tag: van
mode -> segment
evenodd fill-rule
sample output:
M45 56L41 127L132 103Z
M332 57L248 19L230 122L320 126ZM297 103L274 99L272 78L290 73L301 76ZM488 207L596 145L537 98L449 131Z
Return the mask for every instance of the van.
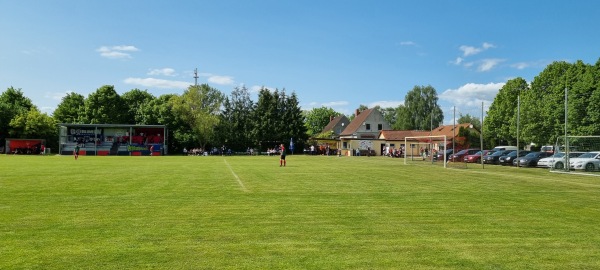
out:
M517 150L519 149L515 146L497 146L491 150L495 152L498 151L513 150Z

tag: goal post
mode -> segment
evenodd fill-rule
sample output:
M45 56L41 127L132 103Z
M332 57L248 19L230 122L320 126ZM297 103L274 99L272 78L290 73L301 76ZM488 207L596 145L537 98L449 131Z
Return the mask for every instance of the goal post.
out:
M425 161L435 162L437 158L436 155L441 154L444 168L448 167L447 166L447 158L446 154L447 142L447 135L431 135L429 136L411 136L405 137L404 144L405 148L404 153L404 164L407 164L408 159L415 160L415 156Z

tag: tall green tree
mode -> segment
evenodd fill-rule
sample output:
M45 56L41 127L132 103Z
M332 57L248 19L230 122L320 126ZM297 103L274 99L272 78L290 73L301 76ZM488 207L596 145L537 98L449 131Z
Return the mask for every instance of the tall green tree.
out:
M85 99L83 95L74 92L70 92L70 93L63 97L55 110L54 109L53 115L54 119L59 123L81 123L84 112L85 106Z
M128 124L148 124L151 119L151 115L149 115L149 110L150 102L156 98L146 90L141 90L136 88L124 93L121 97L127 109Z
M279 117L277 109L277 98L271 91L264 87L260 89L258 96L258 100L255 106L254 112L252 117L254 122L253 129L253 135L262 148L272 147L271 144L277 141L279 136L275 132Z
M17 89L10 87L0 95L0 145L4 145L6 139L8 134L11 133L11 129L10 123L17 115L22 114L28 112L31 108L36 108L33 104L29 98L25 97L21 89Z
M148 103L147 124L152 125L164 125L167 127L168 137L168 141L167 139L169 153L181 153L184 147L190 148L199 146L195 135L190 126L183 119L179 114L175 113L173 106L175 102L174 99L180 98L174 94L164 94L152 100Z
M398 109L396 108L390 107L382 108L378 106L375 107L381 112L381 113L383 117L389 125L393 127L396 124L398 115Z
M332 117L336 117L342 114L333 109L328 107L323 106L318 108L314 108L309 111L304 111L304 116L306 120L305 125L309 136L315 136L321 132L329 123Z
M130 122L127 107L121 96L116 91L112 85L104 85L89 95L85 102L84 119L84 123L91 124L115 124L128 123Z
M218 90L209 86L208 84L190 86L181 96L172 97L173 109L183 120L190 128L194 133L195 140L204 148L210 143L215 141L215 129L219 122L219 114L221 105L224 99L224 95Z
M397 113L397 126L400 126L407 130L431 130L431 129L439 126L443 121L443 112L438 104L438 98L436 90L431 86L415 86L412 90L407 93L405 97L405 101L403 106L399 106Z
M258 101L256 103L253 115L254 127L253 132L262 150L274 146L278 143L288 144L293 137L296 149L300 149L307 139L307 130L305 124L305 120L295 92L288 96L284 90L280 91L276 89L272 92L266 88L262 88L259 93Z
M566 75L571 65L565 62L554 62L546 67L539 75L534 78L530 88L521 95L520 118L519 124L520 138L525 143L533 143L541 145L555 142L556 137L565 133L562 132L564 124L564 98L566 79Z
M600 90L597 85L600 79L600 74L597 73L595 67L584 63L580 60L572 64L565 75L566 84L565 88L568 94L568 135L596 135L600 134L600 105L594 102L599 101ZM564 135L564 118L554 122L554 126L556 136ZM552 142L556 141L556 137L551 137Z
M250 97L250 93L246 87L242 86L243 87L235 87L230 96L225 98L223 105L223 109L220 115L220 121L218 126L219 138L221 144L226 144L228 147L237 151L242 151L249 147L255 147L255 140L252 135L253 126L252 116L252 112L254 104Z
M292 94L286 97L285 102L285 108L284 119L283 124L285 127L283 134L283 140L288 141L294 140L294 151L297 151L303 148L306 143L308 139L307 129L305 123L306 122L296 94L293 91Z
M44 113L41 113L36 107L32 107L29 111L23 111L13 118L10 123L11 128L11 137L33 139L45 139L47 147L58 149L58 140L57 123L54 118L51 117Z
M494 145L516 145L517 141L517 134L516 130L517 124L516 118L517 110L517 100L519 95L525 93L529 88L527 82L522 78L516 78L508 81L499 91L489 108L483 129L483 131L487 138L494 142Z
M412 122L405 120L410 118L411 117L407 108L402 104L395 109L396 113L396 122L391 127L395 130L411 130L413 126L412 127Z

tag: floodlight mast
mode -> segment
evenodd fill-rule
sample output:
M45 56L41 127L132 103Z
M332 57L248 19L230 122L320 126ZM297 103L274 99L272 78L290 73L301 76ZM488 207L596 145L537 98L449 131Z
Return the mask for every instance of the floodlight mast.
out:
M564 149L565 155L565 164L564 168L566 172L570 170L569 151L569 144L567 135L568 113L568 92L566 74L565 75L565 105L564 103L565 109L564 129L565 143L565 151Z

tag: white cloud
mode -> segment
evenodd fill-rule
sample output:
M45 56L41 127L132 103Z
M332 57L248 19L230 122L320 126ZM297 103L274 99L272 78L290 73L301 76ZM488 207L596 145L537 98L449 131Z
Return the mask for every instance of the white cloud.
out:
M452 63L456 65L459 65L465 60L461 57L457 57L456 60L455 59Z
M331 108L336 111L343 114L348 115L353 113L351 109L346 108L351 104L347 101L332 101L330 102L321 103L319 102L311 102L307 104L301 106L303 110L311 110L314 108L326 107Z
M185 89L192 85L190 82L182 81L177 81L160 79L152 78L125 78L124 83L128 84L141 86L148 87L164 88L173 89Z
M483 72L489 71L499 64L500 63L506 61L502 59L484 59L480 61L478 66L477 69L478 71Z
M231 76L225 76L213 75L209 77L208 78L208 82L209 82L221 85L231 85L235 84L235 82Z
M261 89L265 88L269 90L270 91L274 91L277 89L273 87L269 87L263 86L255 85L249 88L251 93L259 93Z
M490 43L484 42L483 44L483 48L487 50L487 49L491 48L495 48L496 46Z
M321 106L330 107L336 107L345 106L349 105L349 102L345 101L333 101L331 102L321 103Z
M387 108L391 107L392 108L396 108L399 106L404 104L404 101L375 101L377 102L373 102L367 105L370 108L372 108L376 106L380 106L382 108Z
M63 98L73 92L71 91L67 91L65 92L59 92L47 93L45 97L50 99L58 101L62 101Z
M125 45L122 45L118 46L114 46L110 47L106 46L102 46L95 51L99 52L102 57L113 59L132 58L131 54L128 52L132 52L139 51L135 46Z
M513 68L518 69L520 70L532 67L543 68L550 64L553 61L543 60L539 60L535 61L525 62L520 62L509 65Z
M151 69L147 74L147 75L154 76L158 75L167 76L175 76L177 75L174 69L170 68L163 68L161 69Z
M467 57L468 56L477 54L483 50L481 49L470 46L463 45L458 48L462 51L463 51L463 56Z
M113 50L126 51L139 51L139 49L134 46L128 45L122 45L120 46L113 46L112 48Z
M478 47L463 45L458 48L463 52L463 56L465 57L478 54L481 52L491 48L495 48L496 46L490 43L484 42L482 45L482 47Z
M217 75L210 73L199 73L198 75L203 77L207 77L207 81L211 83L222 85L235 85L236 81L235 83L234 77L231 76ZM261 89L259 88L260 89L256 90L257 92Z
M525 62L521 62L513 64L512 63L511 67L521 70L526 68L530 66L530 64Z
M417 44L415 42L411 41L404 41L400 42L400 45L403 46L416 46Z
M55 107L43 106L41 107L40 108L40 112L45 113L48 115L50 115L54 112L56 108Z
M439 99L447 101L455 106L462 107L480 107L482 102L488 106L492 103L499 90L503 87L505 83L493 83L483 84L469 83L462 86L457 89L450 89L446 90L439 95Z

